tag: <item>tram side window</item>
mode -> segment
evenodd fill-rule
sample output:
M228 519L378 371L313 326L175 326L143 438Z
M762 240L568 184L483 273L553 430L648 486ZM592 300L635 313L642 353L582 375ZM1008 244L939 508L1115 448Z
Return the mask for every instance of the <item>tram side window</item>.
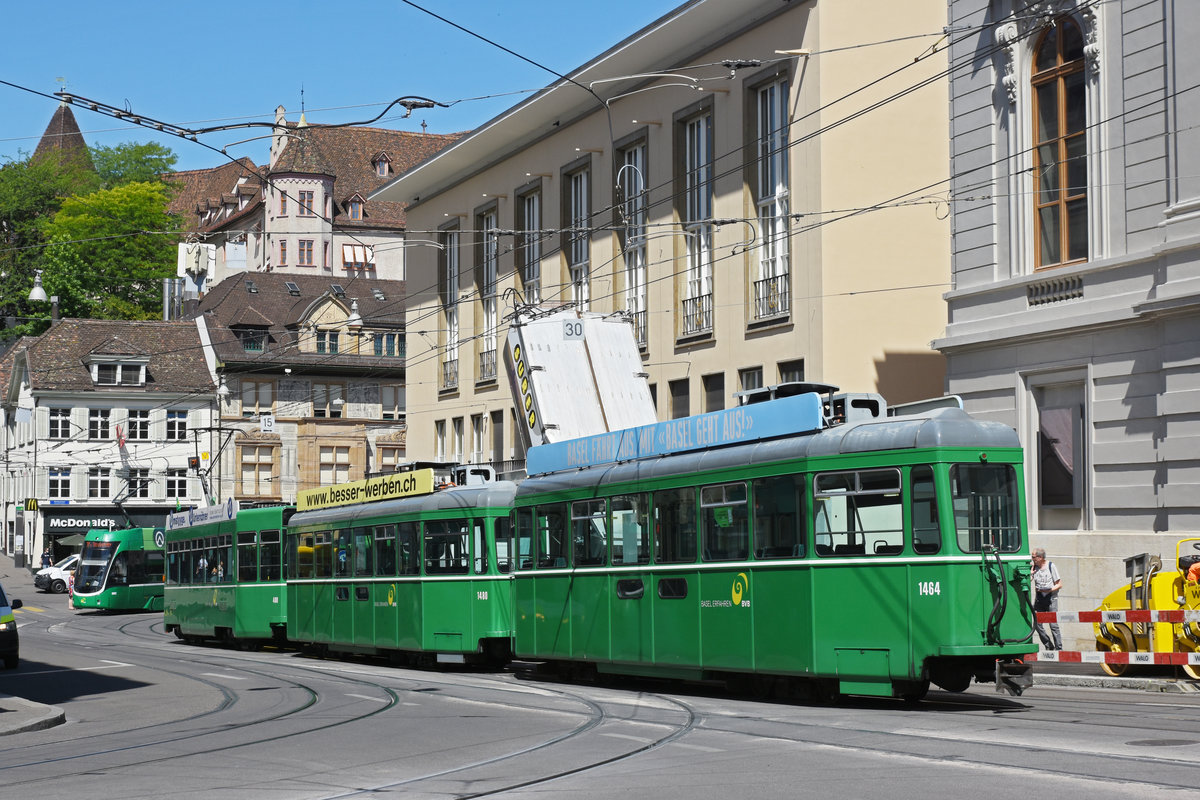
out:
M474 519L472 523L474 566L475 574L486 574L488 571L488 551L485 533L484 521L481 519Z
M394 525L377 526L374 530L375 566L377 576L388 577L397 575L396 544L396 530Z
M310 579L315 577L314 556L315 537L312 533L289 536L288 571L289 577L300 579Z
M258 565L257 536L255 531L238 531L237 536L237 571L239 583L249 583L256 582L258 577Z
M496 560L498 573L506 574L512 571L513 565L513 551L512 526L510 517L498 517L493 520L494 539L496 550Z
M259 555L259 580L264 581L278 581L282 578L281 552L281 532L277 530L264 530L259 533L260 546Z
M340 529L332 532L333 577L337 578L348 577L352 574L353 553L353 535L350 529Z
M181 582L180 577L182 554L178 548L178 543L170 543L168 546L167 559L167 583L173 585L177 585Z
M111 586L127 586L129 583L129 569L128 558L131 554L130 551L123 551L116 554L112 560L109 568L107 584Z
M333 574L333 556L331 542L331 532L323 531L315 533L313 555L313 578L330 578Z
M356 577L372 576L374 570L373 563L373 542L371 528L355 528L353 532L353 572Z
M952 500L959 547L966 553L980 552L986 547L1003 552L1015 552L1021 545L1019 509L1015 474L1011 465L967 464L952 465L950 476Z
M562 568L570 566L569 561L567 526L567 510L565 504L539 505L536 510L537 564L539 568Z
M165 576L165 554L160 551L146 551L144 555L145 567L144 565L145 582L150 583L163 583Z
M936 492L932 468L928 466L917 466L912 469L910 485L913 549L916 554L936 554L941 548L941 537Z
M469 520L463 519L430 521L425 522L425 571L428 575L451 574L469 574Z
M802 533L801 514L804 480L802 475L785 475L755 480L751 485L755 512L753 530L755 558L762 559L804 557L804 538Z
M656 563L693 563L696 559L697 541L696 491L693 487L654 492L655 556Z
M530 508L517 508L513 513L513 525L515 532L515 550L514 555L517 559L518 569L523 570L532 569L534 565L534 522L534 510Z
M127 551L127 581L128 585L146 584L149 580L146 567L146 551L140 550ZM161 581L161 573L159 577Z
M702 556L704 561L746 560L749 552L749 533L746 485L741 482L702 487L700 491L700 499L703 518L703 545Z
M212 573L213 580L218 583L229 582L233 580L232 570L233 566L233 538L231 534L220 536Z
M611 499L612 531L612 553L611 557L613 565L639 564L648 564L650 560L650 503L648 495L617 495Z
M606 559L606 551L607 534L605 528L607 512L605 499L581 501L571 503L571 516L573 548L573 563L577 566L604 566Z
M416 575L420 573L420 567L421 563L418 524L414 522L402 522L397 525L397 542L398 570L400 575Z
M899 471L894 469L818 474L814 480L814 517L815 545L818 555L896 555L903 551L903 529L901 483Z

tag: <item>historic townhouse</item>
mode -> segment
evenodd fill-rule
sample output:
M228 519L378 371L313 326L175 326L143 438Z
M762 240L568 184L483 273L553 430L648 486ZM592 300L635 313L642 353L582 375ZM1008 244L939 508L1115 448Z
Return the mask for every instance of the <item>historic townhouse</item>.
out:
M408 203L408 325L427 334L411 341L410 382L420 396L411 413L411 457L500 463L524 458L514 432L510 391L498 359L510 311L520 303L626 314L634 326L661 419L726 408L738 391L790 380L826 381L851 390L878 390L895 403L943 393L944 360L929 344L943 330L950 257L944 183L948 173L945 55L936 45L945 25L945 4L934 0L904 3L753 0L690 1L449 146L371 195L372 199Z
M69 319L55 322L44 335L22 339L4 358L3 443L5 470L1 480L6 550L35 562L46 547L57 557L71 552L72 535L85 533L90 527L162 526L167 514L182 506L206 505L205 473L215 444L213 400L216 380L204 357L201 338L194 322L148 322Z
M294 502L298 490L360 479L367 475L393 470L404 461L405 378L404 285L402 281L350 279L340 283L316 276L245 272L228 278L213 287L199 302L197 313L209 338L219 373L221 443L213 477L222 498L234 497L242 504Z
M171 208L189 221L191 253L185 248L180 259L180 268L199 281L198 290L242 271L268 271L327 277L335 282L353 278L404 279L404 209L402 203L368 200L370 193L402 171L418 163L457 139L458 135L416 133L365 127L331 127L289 122L279 106L267 165L256 167L250 158L208 169L177 173L171 178L180 188Z
M949 326L936 345L947 357L949 391L963 395L968 410L1016 427L1027 449L1027 497L1033 542L1045 546L1064 574L1066 594L1088 609L1125 579L1121 558L1147 551L1173 560L1175 540L1200 531L1200 179L1200 101L1194 91L1200 60L1191 35L1200 32L1200 5L1157 0L1135 4L1071 0L968 2L950 1L954 286L948 294Z

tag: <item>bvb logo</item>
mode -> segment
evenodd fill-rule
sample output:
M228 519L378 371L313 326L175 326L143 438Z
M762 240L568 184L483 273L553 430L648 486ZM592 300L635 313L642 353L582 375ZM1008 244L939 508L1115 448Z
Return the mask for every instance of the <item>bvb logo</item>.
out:
M393 583L393 585L389 586L387 603L389 607L395 606L395 597L396 587Z
M748 590L748 576L744 573L739 573L733 582L732 591L732 597L733 605L736 607L741 605L744 593Z

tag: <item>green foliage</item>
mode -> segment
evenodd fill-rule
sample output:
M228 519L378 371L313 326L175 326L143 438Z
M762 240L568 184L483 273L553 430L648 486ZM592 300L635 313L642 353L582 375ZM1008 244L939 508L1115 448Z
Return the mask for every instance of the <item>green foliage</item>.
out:
M89 151L103 188L111 188L133 182L152 182L161 181L164 174L173 171L177 157L171 149L156 143L123 142L112 147L104 146L89 147Z
M179 222L167 213L168 189L161 181L129 183L66 199L52 221L43 228L47 240L53 243L45 249L43 284L48 294L58 294L62 316L114 319L151 319L161 317L162 279L175 275L175 245L179 237Z

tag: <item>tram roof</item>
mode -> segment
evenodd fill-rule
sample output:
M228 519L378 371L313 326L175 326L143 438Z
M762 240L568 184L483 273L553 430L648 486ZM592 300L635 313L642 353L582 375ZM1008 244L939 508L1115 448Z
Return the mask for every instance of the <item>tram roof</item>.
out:
M1012 448L1021 446L1016 431L1002 423L977 420L959 408L939 408L921 414L852 423L782 437L712 449L595 466L531 477L521 484L518 495L568 488L576 485L618 483L659 478L796 459L875 452L945 447L994 448Z
M390 515L478 508L511 506L516 493L516 484L510 481L499 481L478 486L458 487L440 490L430 494L371 503L365 503L297 513L290 520L289 527L316 525L335 521L342 523Z

